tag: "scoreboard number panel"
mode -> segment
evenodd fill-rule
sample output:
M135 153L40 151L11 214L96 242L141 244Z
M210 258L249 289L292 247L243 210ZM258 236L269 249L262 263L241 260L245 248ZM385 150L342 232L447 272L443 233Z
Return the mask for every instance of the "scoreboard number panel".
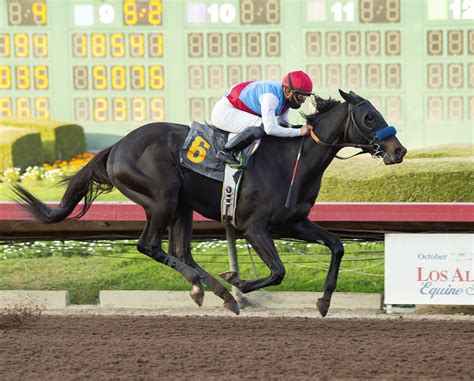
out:
M166 117L165 103L166 77L166 51L165 47L166 33L163 0L122 0L119 8L112 9L123 17L116 19L123 25L118 24L116 28L80 28L82 22L71 28L71 51L73 58L71 76L73 100L72 107L75 118L85 124L109 122L119 126L130 126L130 122L143 122L148 120L161 121ZM110 5L116 5L116 2L109 1Z
M123 0L122 4L123 14L123 24L127 26L152 26L161 25L163 21L163 7L162 0L150 0L146 1L142 0Z
M47 17L47 7L46 0L8 0L7 3L8 9L7 13L8 17L8 25L13 26L36 26L47 25L48 20Z
M377 105L391 123L396 124L404 141L423 144L425 137L467 140L474 118L474 2L469 0L125 0L0 0L0 117L52 118L75 121L85 127L87 133L113 133L121 135L143 123L167 120L186 123L208 119L215 104L231 86L242 81L264 79L280 81L289 70L306 70L313 80L315 93L324 97L337 96L337 88L358 91ZM291 119L300 117L293 110Z

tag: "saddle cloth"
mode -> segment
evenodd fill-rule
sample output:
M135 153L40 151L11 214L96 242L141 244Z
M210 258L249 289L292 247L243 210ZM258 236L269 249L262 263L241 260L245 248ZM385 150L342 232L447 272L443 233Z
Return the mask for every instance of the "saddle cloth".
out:
M229 132L219 130L212 126L193 121L180 153L180 160L182 166L202 175L221 182L224 180L225 163L216 158L216 154L219 148L224 146L227 141Z
M251 144L242 152L244 167L229 166L216 158L216 154L219 148L224 146L229 137L229 133L218 129L208 124L203 124L193 121L180 153L180 160L182 166L197 173L223 183L221 206L222 223L232 223L235 227L235 211L237 204L237 198L238 190L243 171L250 157L257 149L259 144L259 140Z

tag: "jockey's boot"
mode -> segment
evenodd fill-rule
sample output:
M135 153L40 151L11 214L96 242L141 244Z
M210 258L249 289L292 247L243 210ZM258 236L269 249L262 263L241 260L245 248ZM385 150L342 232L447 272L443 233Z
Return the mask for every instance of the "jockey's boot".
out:
M265 134L263 127L259 126L249 127L244 130L240 133L232 138L225 144L223 148L218 151L216 155L216 158L229 164L239 164L240 162L235 157L234 153L242 150L250 144L255 140L260 138L264 136Z

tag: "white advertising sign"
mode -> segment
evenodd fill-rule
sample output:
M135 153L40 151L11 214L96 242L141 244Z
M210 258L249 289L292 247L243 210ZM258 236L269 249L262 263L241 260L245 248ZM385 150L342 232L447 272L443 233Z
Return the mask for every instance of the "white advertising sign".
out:
M474 234L385 234L385 304L425 304L448 305L474 305Z

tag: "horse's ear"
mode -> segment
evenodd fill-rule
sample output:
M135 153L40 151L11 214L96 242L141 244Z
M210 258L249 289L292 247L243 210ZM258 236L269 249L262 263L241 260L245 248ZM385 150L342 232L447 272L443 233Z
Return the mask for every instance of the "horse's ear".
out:
M352 104L356 104L360 102L357 101L357 95L351 91L350 92L349 94L340 89L339 88L339 92L342 98L347 102Z
M362 97L358 95L352 91L351 90L349 94L356 100L356 103L359 103L364 101L366 100Z

